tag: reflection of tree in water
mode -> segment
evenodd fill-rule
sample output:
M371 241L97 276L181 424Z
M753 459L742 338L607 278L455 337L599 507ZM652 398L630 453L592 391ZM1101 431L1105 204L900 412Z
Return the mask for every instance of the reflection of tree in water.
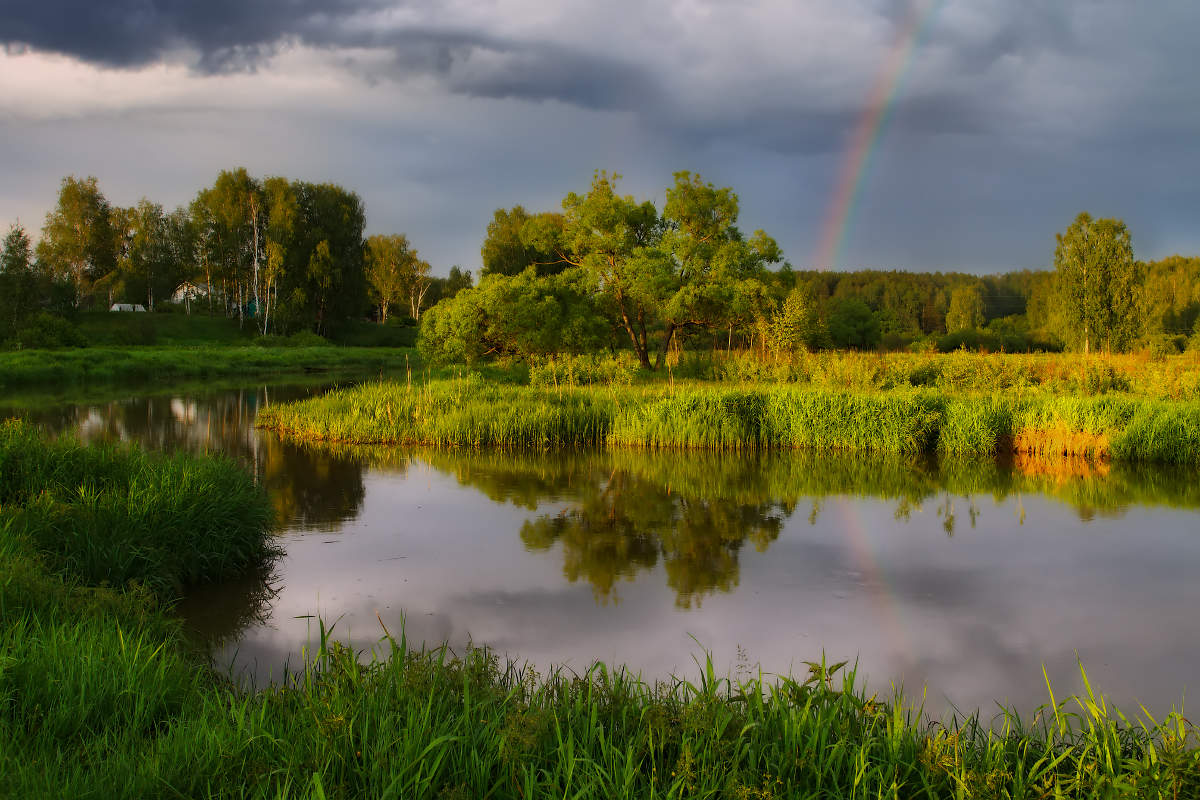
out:
M661 456L634 455L633 461L668 467L666 474L632 467L627 454L595 454L545 459L509 454L503 456L507 466L496 459L469 467L444 454L422 454L434 464L453 469L460 481L476 483L490 496L537 508L538 498L571 500L572 508L525 522L520 537L530 549L545 550L561 544L566 578L572 582L582 579L591 583L599 601L616 600L618 580L629 580L661 563L680 607L689 607L710 593L731 591L739 582L739 552L749 539L760 552L776 539L791 508L766 496L746 497L744 472L757 462L733 457L706 461L707 466L723 465L719 478L734 496L706 497L689 485L689 477L713 477L702 469L696 476L670 467Z
M310 447L282 441L270 434L261 436L257 450L257 470L263 485L268 491L279 524L288 527L332 530L341 523L356 516L361 509L365 494L362 462L353 456L318 447Z

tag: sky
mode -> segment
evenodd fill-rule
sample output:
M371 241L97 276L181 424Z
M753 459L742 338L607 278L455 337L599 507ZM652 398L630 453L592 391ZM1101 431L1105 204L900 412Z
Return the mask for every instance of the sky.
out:
M586 190L596 168L621 173L623 191L661 204L675 170L690 170L739 194L743 230L765 229L796 268L994 271L1046 268L1053 260L1054 238L1081 211L1127 221L1138 258L1200 253L1200 55L1200 5L1192 0L1027 0L561 0L211 0L202 4L177 0L0 0L0 221L39 230L64 175L95 175L111 203L128 206L145 196L169 208L186 203L222 169L244 166L253 174L342 184L365 200L368 233L406 233L439 275L455 264L477 271L485 227L498 206L557 211L566 192Z

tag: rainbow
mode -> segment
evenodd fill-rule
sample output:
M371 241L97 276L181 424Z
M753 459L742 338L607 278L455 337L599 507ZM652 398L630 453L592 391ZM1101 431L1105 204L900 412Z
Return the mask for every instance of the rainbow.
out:
M823 224L813 265L820 270L837 268L853 220L855 208L868 174L871 161L919 44L931 26L931 21L946 0L914 0L905 25L901 31L870 94L866 105L853 130L849 145L841 164L831 202Z

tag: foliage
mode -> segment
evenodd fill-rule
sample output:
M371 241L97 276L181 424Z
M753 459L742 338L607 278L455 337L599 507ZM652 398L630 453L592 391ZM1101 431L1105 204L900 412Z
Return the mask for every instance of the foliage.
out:
M1065 232L1057 235L1055 266L1058 290L1069 325L1080 332L1083 352L1089 352L1093 345L1110 350L1124 351L1135 341L1139 333L1141 322L1138 306L1142 281L1141 267L1134 259L1130 235L1123 221L1112 219L1094 219L1083 211Z
M420 259L404 234L390 236L376 235L369 237L366 243L366 274L373 300L378 304L380 322L386 324L389 307L403 299L407 302L411 318L419 319L430 284L429 276L430 266L426 261Z
M27 320L19 330L14 334L13 343L17 349L51 349L87 346L88 342L76 325L62 317L43 312Z
M69 280L74 289L76 305L80 304L92 288L93 283L111 273L115 267L116 251L111 206L100 190L95 176L80 180L70 175L62 180L56 208L48 213L37 251L38 260L57 278Z
M32 246L28 236L23 228L14 223L5 237L0 254L0 341L8 339L27 318L37 311L39 296L39 280L32 261Z
M515 276L486 275L477 287L461 291L456 296L433 307L422 322L418 343L423 356L434 362L459 362L474 363L485 357L510 355L524 357L595 350L609 339L610 328L601 313L592 277L586 270L574 268L540 279L532 267Z
M805 289L794 289L787 295L781 308L772 315L764 335L770 349L777 354L790 353L817 349L823 332L821 328L815 301Z
M562 229L562 214L548 213L532 215L518 204L510 210L497 209L488 225L481 249L482 269L481 276L494 275L516 276L532 266L538 275L545 276L561 271L566 265L551 249L546 247L546 239L538 234L547 227Z
M881 337L879 320L866 304L860 300L851 299L836 302L830 310L827 322L828 334L832 343L838 347L859 350L872 349L878 345Z
M983 327L985 322L983 298L979 287L969 286L961 286L954 289L950 297L950 304L946 316L946 326L949 333L953 333L964 330L975 330Z

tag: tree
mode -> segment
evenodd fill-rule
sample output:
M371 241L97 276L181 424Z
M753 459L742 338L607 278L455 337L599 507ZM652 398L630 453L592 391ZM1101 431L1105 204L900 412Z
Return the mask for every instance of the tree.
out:
M287 261L288 248L293 239L295 222L299 214L297 198L292 186L286 178L276 176L267 178L263 183L263 193L267 217L264 239L264 262L262 273L264 303L262 309L261 333L265 336L269 332L270 313L274 304L273 299L277 302L278 286L283 277Z
M667 259L667 269L656 276L656 283L649 286L651 293L661 293L661 317L665 327L655 368L661 366L673 336L684 328L712 329L727 322L736 296L740 293L756 295L765 292L766 266L781 261L782 255L776 241L760 229L747 241L736 225L739 212L738 196L728 187L718 188L686 170L674 174L675 184L666 191L661 248Z
M950 297L950 304L946 316L946 329L951 333L962 330L977 330L982 328L985 322L983 298L979 286L960 286L953 290Z
M1135 261L1129 232L1124 222L1116 219L1094 219L1086 212L1082 212L1063 234L1056 234L1055 268L1059 294L1070 325L1080 333L1084 352L1089 353L1093 344L1117 350L1125 349L1137 336L1141 321L1137 312L1142 280L1140 265Z
M173 254L170 247L168 220L161 206L143 198L136 207L114 210L113 217L117 243L117 269L112 273L113 279L110 284L115 293L135 302L143 302L153 311L156 295L169 294L173 288L171 278Z
M295 202L295 217L284 257L276 295L276 321L285 330L309 329L326 336L349 318L361 316L370 303L364 265L363 228L365 224L365 214L361 197L337 185L294 182L290 185Z
M36 279L33 269L31 241L22 226L13 223L4 239L0 255L0 341L15 332L22 321L36 309L37 293Z
M368 238L366 243L365 264L366 275L373 301L378 305L381 323L386 324L388 312L391 306L407 295L414 263L417 259L416 251L412 249L406 236L401 234L387 236L375 235Z
M855 299L836 301L829 314L827 325L830 340L838 348L871 349L877 347L881 337L878 319L865 302Z
M47 214L41 241L37 247L38 258L50 271L54 277L70 280L75 293L75 305L79 306L90 292L94 282L109 275L116 266L116 251L110 205L99 189L97 179L91 176L81 180L70 175L62 180L56 208Z
M819 327L816 304L811 294L803 289L794 289L789 293L780 309L771 317L767 333L771 349L778 353L791 353L812 348L818 335Z
M430 277L430 285L426 297L427 306L431 307L445 300L452 298L464 289L471 288L474 284L472 272L468 270L464 270L458 265L453 265L450 270L448 276L444 278L434 276Z
M9 233L5 236L0 254L0 274L13 275L28 273L32 268L32 246L28 235L22 226L17 222L10 226Z
M542 219L524 230L525 238L541 251L553 253L557 261L586 269L592 274L599 289L611 303L619 325L626 333L642 366L651 369L649 355L657 302L655 287L667 269L666 259L655 248L662 233L657 211L651 202L638 203L630 196L619 196L614 187L620 176L600 170L594 174L591 189L583 195L572 192L563 200L564 213L560 229L549 219Z

